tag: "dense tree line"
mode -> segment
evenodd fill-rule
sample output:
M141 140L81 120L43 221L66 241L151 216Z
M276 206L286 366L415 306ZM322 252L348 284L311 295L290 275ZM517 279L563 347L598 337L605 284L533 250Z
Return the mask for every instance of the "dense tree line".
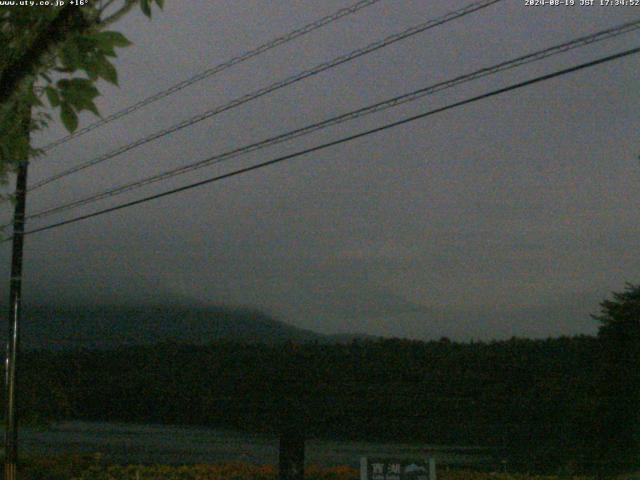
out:
M25 356L21 382L23 417L193 424L275 433L293 421L310 436L418 441L434 444L493 446L513 464L530 469L625 469L637 464L638 410L640 388L638 312L624 310L620 324L617 306L626 299L621 297L603 305L599 337L580 336L541 340L513 339L506 341L461 343L447 341L371 340L332 345L314 343L269 345L219 342L204 347L174 343L106 350L82 350L62 352L33 351ZM638 290L627 290L637 309Z
M296 422L311 436L418 441L439 444L498 446L514 457L525 456L535 464L541 461L556 463L577 452L584 422L593 406L598 347L596 338L580 337L536 341L518 339L502 342L462 344L445 341L427 343L401 340L354 342L348 345L290 344L275 346L253 344L219 343L208 346L169 344L104 351L32 352L25 356L20 389L25 417L193 424L276 433L287 422Z

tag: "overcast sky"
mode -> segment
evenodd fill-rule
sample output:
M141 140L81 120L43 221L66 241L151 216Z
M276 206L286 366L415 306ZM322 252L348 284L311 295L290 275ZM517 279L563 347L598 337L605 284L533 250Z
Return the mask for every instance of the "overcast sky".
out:
M321 332L356 332L422 338L480 339L594 333L597 325L589 317L606 294L640 278L638 227L640 223L639 55L476 103L359 140L167 198L28 237L25 254L25 297L27 303L132 304L184 302L256 306L291 324ZM639 7L528 7L523 0L506 0L489 8L418 35L267 96L33 192L27 203L30 213L125 182L191 162L396 95L639 17ZM277 36L350 4L349 0L191 0L171 1L150 21L137 11L117 25L136 45L121 51L117 63L121 87L101 86L100 110L106 115ZM190 87L162 101L60 147L30 167L32 183L304 69L464 5L470 1L382 0L378 4ZM640 45L640 33L635 32L479 81L313 135L78 210L29 224L35 227L262 161L568 66ZM33 140L39 146L65 133L57 123ZM4 243L1 273L8 283L9 249ZM90 114L81 116L83 126L94 120Z

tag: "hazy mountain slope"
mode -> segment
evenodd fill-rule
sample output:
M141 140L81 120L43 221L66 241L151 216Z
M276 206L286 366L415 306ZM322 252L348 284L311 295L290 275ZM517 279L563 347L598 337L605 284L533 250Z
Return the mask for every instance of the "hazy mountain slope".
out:
M312 341L329 342L331 338L311 331L298 328L276 320L261 312L249 310L224 307L184 307L166 306L144 307L42 307L25 309L21 332L22 347L29 349L38 348L54 349L67 348L107 348L120 345L136 345L172 341L195 344L204 344L222 339L252 342L277 343L290 340L299 342ZM6 331L2 328L2 337L6 339Z

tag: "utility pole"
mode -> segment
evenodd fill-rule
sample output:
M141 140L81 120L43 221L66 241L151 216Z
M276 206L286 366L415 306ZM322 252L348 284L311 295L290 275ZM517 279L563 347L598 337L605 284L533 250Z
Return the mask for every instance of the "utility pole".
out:
M17 363L19 347L19 328L21 316L21 295L23 254L28 162L29 151L27 147L24 151L24 158L19 159L16 182L12 243L12 261L11 266L8 333L6 353L5 400L5 455L4 480L16 480L18 436L16 404L16 389ZM31 107L24 109L20 108L18 119L22 122L23 131L29 146L29 137L31 117Z

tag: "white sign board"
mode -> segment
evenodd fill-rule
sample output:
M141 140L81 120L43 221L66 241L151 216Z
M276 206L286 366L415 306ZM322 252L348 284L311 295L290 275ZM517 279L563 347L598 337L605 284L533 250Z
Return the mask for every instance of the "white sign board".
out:
M362 457L360 467L360 480L436 480L436 474L435 459L432 457L427 460L404 459L394 458L372 458Z

